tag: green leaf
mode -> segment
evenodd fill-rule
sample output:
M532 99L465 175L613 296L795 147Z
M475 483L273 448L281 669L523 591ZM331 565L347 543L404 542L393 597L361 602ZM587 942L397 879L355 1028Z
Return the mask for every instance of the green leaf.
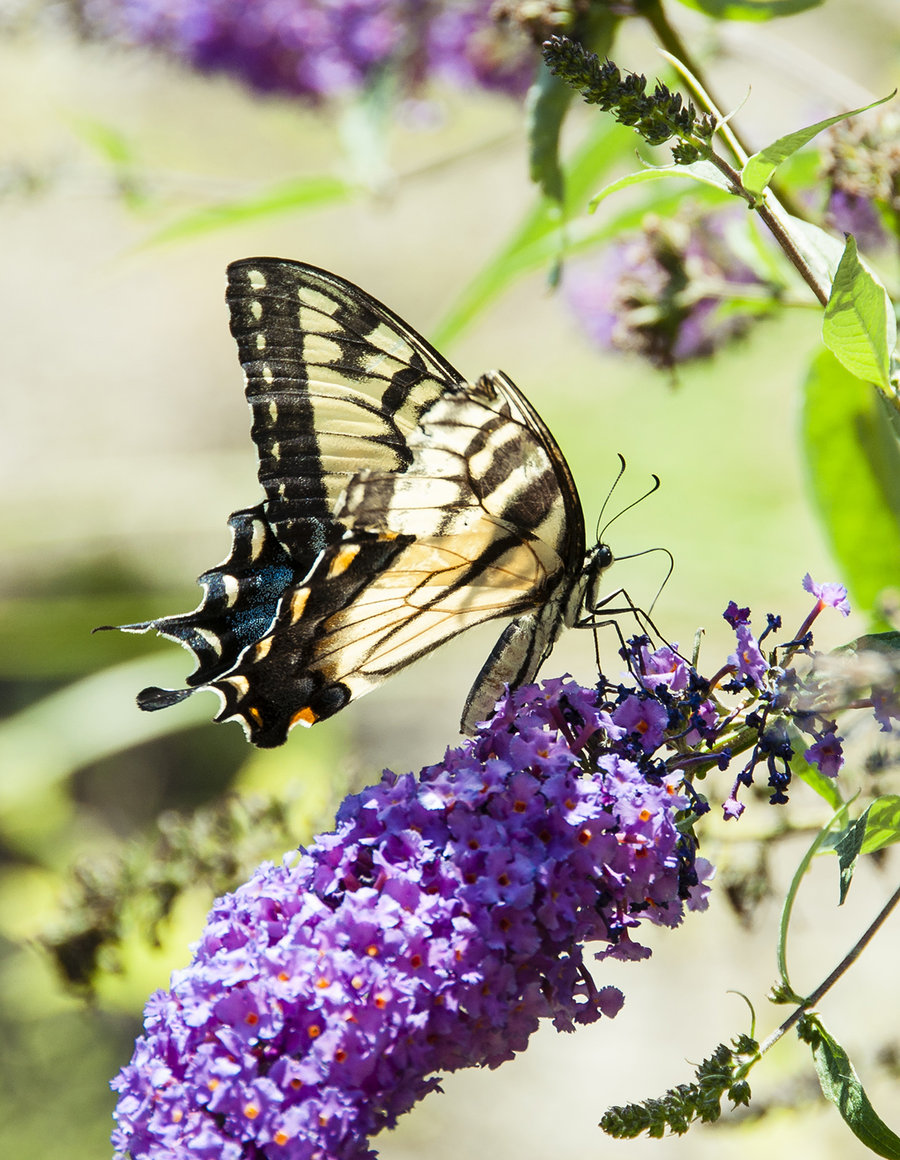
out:
M565 175L565 210L553 199L542 198L526 214L504 247L478 273L430 337L436 346L442 348L458 335L489 302L498 296L512 280L527 271L539 268L562 253L567 237L562 231L566 212L572 207L581 207L599 178L613 166L633 145L633 132L606 118L597 118L592 131Z
M834 124L852 117L886 102L896 96L896 89L891 94L862 107L833 116L779 138L750 157L745 164L742 171L742 181L747 192L759 196L769 183L772 176L781 163L804 146L823 130Z
M251 197L224 202L197 210L183 216L150 236L141 247L182 240L250 221L282 213L309 209L347 199L355 193L355 188L341 179L329 176L316 176L279 184Z
M838 240L821 228L803 220L782 212L777 215L790 236L791 240L824 290L829 292L844 253L844 243Z
M868 808L866 812L868 816L866 830L859 853L863 855L872 853L900 840L900 795L881 795Z
M546 65L542 63L535 81L529 90L526 101L526 118L529 146L529 166L531 179L547 198L562 203L564 192L564 180L559 158L559 137L565 115L575 95L574 89L550 72Z
M761 21L796 14L821 5L825 0L679 0L684 6L701 12L715 19L726 20Z
M162 713L141 713L134 704L134 692L148 684L165 682L176 686L183 683L183 658L152 657L114 666L70 684L0 722L0 814L6 820L55 787L81 766L100 760L127 747L209 720L214 706L207 697L190 698L168 722Z
M849 890L866 831L869 808L858 819L848 823L846 827L837 833L829 835L822 847L832 849L838 855L840 879L839 905L843 905Z
M629 174L611 183L594 195L589 204L592 213L600 202L612 194L628 187L665 178L675 178L690 179L719 189L729 194L735 193L732 184L724 174L710 161L698 161L687 165L674 165L659 167L649 167Z
M825 310L822 340L848 370L862 380L876 383L886 390L890 390L890 357L896 342L896 317L886 290L859 260L855 239L848 234L844 251L835 276L830 297Z
M817 1017L807 1016L804 1034L809 1036L813 1059L823 1094L836 1106L848 1127L863 1144L877 1155L892 1160L900 1160L900 1139L878 1116L866 1094L847 1053L825 1029Z
M788 725L788 731L794 755L790 760L791 773L802 780L821 797L833 810L837 810L843 803L836 779L824 776L817 767L807 762L803 756L805 749L809 747L808 739L794 726Z
M892 630L884 632L864 634L842 647L840 651L850 651L854 652L871 651L885 654L889 656L894 653L900 651L900 631Z
M815 359L805 385L803 433L811 489L841 571L858 609L871 612L884 588L896 586L900 575L900 445L886 418L877 388L854 377L826 350Z

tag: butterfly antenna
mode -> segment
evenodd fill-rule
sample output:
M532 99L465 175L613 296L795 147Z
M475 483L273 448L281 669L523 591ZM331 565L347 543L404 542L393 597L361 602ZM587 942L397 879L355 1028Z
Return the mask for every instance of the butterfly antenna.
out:
M674 570L674 558L671 552L667 548L660 546L621 556L616 557L617 562L650 554L657 552L661 552L668 557L669 564L668 569L646 614L652 613L658 600L669 580ZM652 494L651 490L648 494Z
M597 522L597 539L599 543L601 534L600 527L604 514L616 488L623 476L626 469L626 461L624 457L621 453L616 453L620 463L619 470L609 489L601 507Z
M598 520L597 541L602 542L606 532L613 522L655 493L661 486L660 480L656 473L652 474L653 484L648 490L614 515L602 527L600 526L605 510L613 491L624 473L625 467L625 459L619 454L621 469L612 486L602 507ZM625 557L617 557L621 559Z

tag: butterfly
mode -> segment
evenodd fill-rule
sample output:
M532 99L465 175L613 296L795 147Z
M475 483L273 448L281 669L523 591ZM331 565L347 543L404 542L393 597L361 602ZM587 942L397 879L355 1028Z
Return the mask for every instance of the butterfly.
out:
M193 612L118 627L130 632L157 631L191 650L197 664L182 690L147 688L137 700L145 711L172 706L200 688L214 688L223 702L216 721L238 719L251 741L262 748L283 744L292 726L322 721L460 631L496 617L513 616L481 670L464 705L461 727L468 734L490 714L504 686L531 682L564 626L578 625L597 604L600 577L613 558L603 542L586 552L583 511L568 464L544 422L506 374L492 370L470 383L402 319L363 290L333 273L291 260L251 257L228 266L226 299L243 369L265 501L231 514L232 547L226 559L197 578L205 596Z

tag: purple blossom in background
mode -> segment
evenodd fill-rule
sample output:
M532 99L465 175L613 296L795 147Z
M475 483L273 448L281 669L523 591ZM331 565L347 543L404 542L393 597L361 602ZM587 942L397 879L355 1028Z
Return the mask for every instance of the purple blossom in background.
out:
M362 89L389 68L409 91L432 76L521 96L532 80L538 60L538 50L514 24L492 20L493 0L256 0L247 4L228 0L84 0L85 20L99 34L166 51L202 72L226 72L258 91L284 93L315 101Z
M754 319L773 305L756 273L735 255L727 242L730 214L690 222L648 220L642 233L607 244L596 256L570 264L566 271L564 286L566 300L590 340L607 350L640 354L656 366L668 368L690 359L709 356L733 338L745 332ZM746 299L737 306L730 300L735 297Z
M872 201L860 194L850 192L841 188L834 188L829 195L826 211L826 223L836 231L843 234L852 233L860 248L866 250L877 249L885 244L887 237L880 214Z
M827 198L824 210L826 223L839 233L852 233L861 249L883 248L897 228L897 216L900 211L900 118L893 108L874 110L831 127L823 134L821 147L822 167L820 187L825 189Z
M614 987L595 987L584 965L583 944L600 943L598 958L642 959L650 952L631 937L642 920L674 928L687 909L704 909L709 868L675 826L676 814L687 805L679 774L648 774L604 743L609 716L597 707L598 695L569 681L554 680L509 694L483 732L416 777L392 775L343 804L335 832L321 836L293 865L263 866L246 885L215 903L190 967L173 975L171 990L151 997L134 1057L112 1084L119 1094L114 1145L135 1159L192 1156L230 1160L372 1157L367 1141L438 1085L438 1073L476 1065L496 1066L523 1049L542 1016L563 1030L617 1013L624 999Z

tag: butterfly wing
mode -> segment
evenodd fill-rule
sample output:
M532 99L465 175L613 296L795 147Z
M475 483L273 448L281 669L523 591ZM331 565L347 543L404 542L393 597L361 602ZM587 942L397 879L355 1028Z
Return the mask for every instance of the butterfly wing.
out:
M194 613L124 627L135 632L154 628L192 649L198 661L187 690L144 689L138 704L149 709L170 705L198 687L214 687L224 702L217 720L239 719L254 744L280 745L293 725L324 719L457 632L485 620L538 607L555 609L542 620L554 623L584 559L584 531L580 505L565 460L538 416L510 381L496 373L470 384L398 317L360 289L322 270L277 259L251 259L230 265L227 298L245 376L266 503L232 515L233 543L229 558L200 577L206 596ZM492 682L486 665L481 684ZM511 669L506 661L490 671Z
M412 462L402 473L367 469L353 477L334 514L347 530L341 542L326 549L310 576L285 599L271 631L226 677L212 683L224 697L221 719L239 718L256 744L279 744L294 723L310 724L330 715L464 628L541 604L564 577L569 535L567 505L550 455L526 414L510 405L514 397L497 389L499 376L487 376L477 383L448 390L427 409L407 441Z

